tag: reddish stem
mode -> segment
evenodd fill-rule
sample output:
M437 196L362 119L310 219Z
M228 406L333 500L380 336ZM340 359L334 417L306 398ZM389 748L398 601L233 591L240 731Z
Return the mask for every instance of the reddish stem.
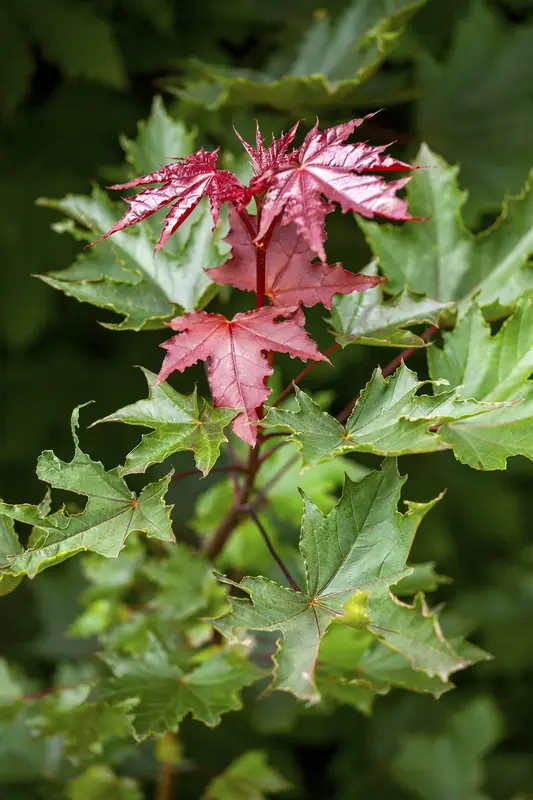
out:
M382 376L387 377L393 373L401 365L402 361L406 360L416 353L420 348L411 347L404 350L387 364L382 370ZM338 421L343 422L349 417L359 397L359 393L354 399L350 401L340 413L336 417ZM427 342L439 329L437 325L430 326L422 333L420 338Z
M252 241L254 241L257 235L257 232L253 224L252 219L249 213L244 209L238 207L236 203L234 205L249 234Z
M315 361L311 363L304 368L280 394L272 405L272 407L277 407L283 400L283 399L293 391L295 386L313 370L317 364L322 362ZM341 345L337 343L325 351L324 355L328 356L339 349L340 349Z
M256 308L258 309L263 307L266 303L266 249L264 239L255 243L256 251Z

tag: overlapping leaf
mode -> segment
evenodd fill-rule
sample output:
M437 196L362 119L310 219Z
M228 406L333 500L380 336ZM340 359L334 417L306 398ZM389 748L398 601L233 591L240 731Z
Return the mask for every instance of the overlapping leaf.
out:
M166 80L168 87L187 100L216 109L224 105L243 106L257 105L295 113L324 108L346 106L354 107L361 103L359 96L360 88L374 73L383 59L393 48L407 21L426 0L357 0L335 20L330 20L326 11L318 10L314 19L293 53L275 53L262 71L228 69L218 66L192 62L192 77L183 88L183 81Z
M164 251L153 254L155 230L150 220L137 225L135 230L117 233L110 241L104 241L80 255L70 268L40 276L46 283L77 299L124 315L124 320L116 328L137 330L158 327L181 310L188 311L205 306L216 290L204 268L223 262L220 240L221 231L212 232L212 221L207 204L203 201ZM161 103L156 101L149 120L141 126L136 141L123 140L128 159L138 170L157 165L163 156L167 161L172 155L185 155L192 146L192 137L182 125L167 115ZM103 192L95 188L91 196L68 195L62 200L40 200L41 204L59 211L69 218L55 227L60 232L66 231L84 243L106 233L113 225L117 215L117 206L109 201Z
M147 370L143 370L149 387L149 397L118 410L98 422L122 421L129 424L146 426L155 429L152 433L143 435L141 443L127 456L124 468L124 474L143 472L152 464L161 462L174 453L185 450L193 450L196 465L203 474L207 475L219 457L221 444L227 440L223 432L224 427L238 414L236 410L221 408L212 408L203 398L198 398L196 390L190 396L181 395L165 383L157 383L157 376Z
M412 170L411 166L383 154L387 147L373 147L366 143L347 145L343 143L367 118L361 118L320 131L315 124L291 160L275 169L268 181L268 173L253 180L249 186L255 191L262 187L269 189L262 211L258 240L266 235L272 223L281 215L281 224L294 223L313 251L324 263L326 259L323 245L325 216L333 210L332 202L339 203L343 212L352 211L366 217L378 216L398 220L410 219L406 202L395 194L409 179L386 181L376 173Z
M462 394L487 403L506 401L506 406L483 417L466 421L448 422L439 430L439 439L452 447L458 460L478 469L505 469L507 457L522 455L533 460L533 382L529 379L533 371L533 307L530 300L523 299L514 314L493 337L479 309L474 306L451 333L444 334L444 349L432 348L428 355L431 376L447 379L452 386L463 385Z
M207 152L202 149L192 155L180 158L170 165L162 166L159 170L121 184L112 185L110 189L121 190L158 183L163 185L159 187L145 189L138 194L126 199L129 208L122 218L99 238L104 239L130 226L141 222L167 206L171 207L164 220L163 229L155 247L156 251L163 248L174 233L193 211L204 196L209 197L211 213L216 227L220 218L220 208L224 203L235 201L245 205L248 197L245 189L231 172L217 169L218 151Z
M274 451L260 466L254 482L257 492L268 490L268 505L258 507L258 516L281 558L290 562L294 561L295 551L293 537L287 533L297 531L301 523L302 507L301 490L324 512L329 512L335 505L347 473L352 480L360 480L369 470L355 461L340 457L313 467L303 472L299 469L297 446L291 442ZM217 565L222 570L238 569L243 574L270 574L273 568L277 570L253 520L247 516L239 522L226 546L217 559ZM200 537L207 537L212 535L220 523L221 516L229 511L233 502L233 484L230 478L218 482L199 497L190 525ZM275 477L282 471L283 481L276 481ZM237 445L235 454L240 457L244 456Z
M464 310L474 297L481 306L490 310L490 306L512 306L525 290L533 288L533 271L526 260L533 251L533 194L528 183L520 196L507 199L501 217L493 227L474 237L462 222L461 211L466 196L457 186L457 168L449 167L424 145L419 153L416 163L427 168L415 172L407 191L410 210L413 214L430 217L423 224L406 226L401 229L359 220L373 253L379 258L380 268L390 280L389 289L400 292L406 285L412 291L426 294L438 301L456 303Z
M281 426L289 431L301 449L303 465L308 465L351 451L370 452L382 455L397 455L435 451L445 446L434 428L447 422L496 412L503 404L465 400L459 387L431 395L416 394L428 382L420 381L403 363L390 378L384 378L378 366L370 381L362 391L345 426L321 409L303 392L295 387L299 410L295 412L270 407L264 424L270 427Z
M382 286L378 286L364 293L334 298L330 321L332 332L342 347L353 343L357 344L396 347L422 347L426 345L423 339L410 330L410 327L424 323L436 323L439 317L451 304L444 303L426 296L406 290L387 300ZM371 276L378 276L377 262L372 263L360 273Z
M99 692L111 705L137 699L138 705L133 707L133 724L138 739L177 730L182 719L189 714L211 728L219 723L222 714L232 710L239 710L242 706L239 695L243 688L253 683L263 676L263 671L249 662L236 649L216 653L188 671L173 662L170 654L158 646L138 659L133 658L111 663L115 676L100 687Z
M160 380L165 379L175 370L181 371L200 360L208 361L208 377L215 405L240 410L233 422L233 430L242 439L254 446L256 439L255 423L258 419L257 410L271 393L265 382L273 371L267 360L265 351L283 352L304 360L327 361L306 334L304 328L305 319L301 310L296 308L280 310L274 307L265 307L255 311L237 314L231 321L219 314L208 314L204 312L194 312L175 319L168 325L180 333L163 345L167 351L159 376Z
M45 451L38 459L37 476L55 488L69 491L88 498L84 510L77 514L67 512L64 508L52 513L38 506L0 504L0 515L31 525L34 529L27 550L4 554L4 570L8 575L33 577L39 572L80 552L88 550L110 557L116 557L123 547L128 535L135 531L166 541L174 541L169 515L171 509L163 503L170 479L170 475L145 487L138 497L129 490L117 469L106 471L100 462L96 462L80 450L76 430L78 423L79 408L72 414L72 432L75 448L74 456L71 462L62 462L52 451Z
M295 224L277 226L270 240L266 258L266 293L273 305L284 307L293 307L298 305L311 306L322 304L331 309L333 295L360 292L375 286L384 279L375 276L354 274L344 270L341 264L328 265L314 262L314 254L304 237L298 233ZM221 266L209 270L210 277L218 283L231 285L242 290L256 292L255 260L256 249L244 224L237 212L233 208L230 212L230 232L224 241L232 247L232 257Z
M235 627L281 632L272 686L315 702L319 700L314 674L322 637L333 620L345 619L354 624L353 606L345 616L345 606L357 592L362 592L371 604L375 593L380 597L387 586L396 582L406 573L406 559L418 525L436 501L424 504L409 504L406 514L400 514L396 508L403 481L397 473L395 461L386 461L381 471L373 472L356 485L347 479L341 501L329 515L324 516L310 501L306 499L300 542L300 548L306 569L306 589L301 591L293 591L262 577L246 578L237 586L250 596L246 599L232 599L232 613L214 622L230 638ZM468 664L447 645L445 658L436 666L414 658L415 667L443 677ZM371 614L359 616L360 626L384 627L379 601L375 600L378 619L374 624ZM391 617L395 614L396 602L389 597ZM443 647L441 640L433 642L434 648Z

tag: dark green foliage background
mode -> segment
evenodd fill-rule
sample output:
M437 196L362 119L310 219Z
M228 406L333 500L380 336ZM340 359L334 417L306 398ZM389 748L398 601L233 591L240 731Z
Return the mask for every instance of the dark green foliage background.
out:
M5 0L1 9L0 166L0 488L5 501L39 502L41 491L33 469L40 450L51 447L63 458L71 453L68 419L72 406L94 398L93 419L144 395L143 379L133 364L159 369L161 332L115 333L95 324L107 314L68 299L31 276L70 265L77 245L49 229L58 216L33 204L37 197L88 191L90 179L111 183L122 160L118 134L135 135L136 121L148 115L152 99L171 73L175 83L183 82L189 58L240 68L262 68L271 51L300 37L316 9L313 0L205 0L201 3L166 0L53 0L46 21L35 23L43 0ZM214 731L188 722L183 735L187 756L213 775L246 748L260 747L295 780L297 789L286 797L346 800L483 800L525 800L533 797L533 740L530 721L533 711L533 563L531 539L532 463L516 457L504 473L482 473L460 465L448 453L401 459L401 471L410 475L409 498L426 501L448 486L446 500L435 509L416 546L415 561L432 560L454 581L433 596L433 602L450 601L455 613L448 623L494 654L496 659L458 676L458 690L438 700L397 692L378 700L370 720L346 708L329 715L311 711L295 716L293 699L280 694L242 714L229 714ZM469 44L471 59L452 65L447 60L457 23L474 12L464 0L430 0L414 17L380 74L404 79L409 89L368 125L367 133L377 145L396 138L395 155L412 156L423 138L451 163L459 163L463 188L469 189L468 221L476 228L492 218L504 193L519 191L533 162L533 3L528 0L495 0L487 5L497 16L499 28L485 70L471 74L487 30L480 24ZM23 663L32 676L47 681L59 661L83 659L86 642L64 637L84 584L76 558L1 599L0 654ZM430 778L413 790L399 784L393 764L412 735L444 733L453 713L477 696L494 700L499 730L486 755L484 794L478 794L465 754L416 742L418 762L426 764ZM236 148L231 123L248 137L256 115L265 131L285 129L292 118L276 108L224 107L205 110L197 103L165 95L172 113L199 128L201 143ZM319 366L305 385L334 390L336 411L358 392L378 359L386 365L392 351L352 347L335 355L335 373ZM9 745L0 743L0 796L14 800L61 797L59 789L40 772L38 756L26 751L15 761ZM367 261L369 251L351 219L337 215L329 221L328 256L358 268ZM85 447L108 466L121 462L138 435L127 426L101 427L82 434ZM296 110L312 125L316 113L327 124L375 109L371 94L360 102L357 94L341 108ZM194 493L209 483L173 486L169 499L182 526L191 516ZM130 760L132 774L146 775L145 796L152 797L151 760L141 752ZM180 781L179 798L198 798L206 781L193 775ZM319 312L308 314L313 335L324 348L332 341ZM192 369L174 385L187 392L202 372ZM334 18L347 4L342 0L324 1L324 9ZM287 381L298 365L281 358ZM188 469L192 462L186 456L174 458L177 469ZM437 79L430 59L445 63ZM87 25L86 14L100 21L96 31ZM506 58L496 56L502 41L509 47ZM483 731L474 724L468 736L483 738ZM423 368L415 356L411 367Z

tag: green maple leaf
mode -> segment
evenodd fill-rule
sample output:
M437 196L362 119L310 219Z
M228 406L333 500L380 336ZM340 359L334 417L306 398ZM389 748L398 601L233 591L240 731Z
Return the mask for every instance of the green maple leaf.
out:
M358 88L373 75L385 57L392 49L410 17L427 0L357 0L335 21L330 21L326 12L317 12L313 22L294 51L287 55L283 52L275 54L261 71L226 69L222 67L193 62L196 75L182 88L174 89L181 98L216 109L224 105L237 106L255 105L288 111L358 105ZM172 79L167 81L167 88L174 90Z
M137 701L132 710L134 729L139 740L170 731L176 731L182 719L189 714L211 728L219 723L222 714L243 707L239 695L243 688L250 685L263 676L263 671L249 662L235 649L216 653L188 671L174 663L169 653L158 645L138 658L110 662L115 676L100 686L98 693L113 706L128 701Z
M338 343L344 346L354 343L363 345L397 347L424 347L427 343L408 328L414 325L437 323L441 313L454 306L407 290L387 300L382 284L362 292L355 292L349 295L338 295L334 297L330 321L331 330ZM377 262L373 262L366 268L360 271L363 275L378 275ZM408 225L404 233L409 229Z
M151 464L162 462L174 453L185 450L193 450L196 465L203 475L207 475L219 457L221 444L227 440L223 432L224 427L239 413L234 409L214 408L203 399L198 398L196 390L190 396L181 395L164 382L157 384L157 375L143 368L149 389L149 397L120 409L97 422L121 421L130 424L153 428L154 432L143 436L140 444L127 456L123 474L144 472Z
M158 219L153 218L96 245L79 256L71 267L39 276L43 281L80 301L111 310L125 317L119 324L108 323L106 327L136 330L162 327L165 321L182 313L205 307L218 289L204 269L220 265L224 261L222 240L224 233L222 224L213 235L211 215L207 203L202 201L165 249L154 254L154 246L158 236ZM192 137L181 124L167 115L160 101L155 101L150 119L140 127L136 141L123 140L128 159L139 169L150 171L173 158L187 155L193 144ZM95 188L90 196L68 195L62 200L40 199L39 204L64 213L68 219L54 227L59 232L67 232L79 240L90 243L106 232L115 224L118 214L118 204L112 203L102 190Z
M506 469L506 459L517 454L533 460L533 383L529 378L533 370L533 304L524 297L514 315L508 319L496 335L491 336L491 331L478 308L473 307L452 332L444 334L444 348L432 347L428 355L430 375L446 379L452 386L463 385L462 394L487 403L506 401L506 406L481 418L446 423L439 431L439 438L453 448L454 454L460 461L478 469Z
M437 500L424 504L409 504L405 515L396 511L403 480L398 473L394 460L384 462L382 470L373 472L357 484L347 479L340 502L326 517L306 497L300 542L300 549L306 568L306 589L293 591L263 577L246 577L237 586L250 596L246 599L232 598L232 610L230 614L213 622L229 638L237 627L282 632L282 638L278 644L272 688L289 691L299 697L316 702L320 699L314 675L322 638L332 621L342 619L354 624L354 601L346 613L345 606L358 592L368 595L369 615L360 614L361 626L368 625L372 633L384 627L381 600L373 600L374 594L382 598L383 588L395 583L408 572L406 561L418 525ZM466 662L446 647L447 660L438 667L419 657L415 667L441 676L466 666ZM396 612L397 601L388 596L391 616Z
M527 132L533 123L530 87L531 73L527 56L533 46L533 25L510 26L499 12L480 0L474 0L458 21L455 34L446 57L441 62L429 51L418 51L419 66L417 85L420 93L416 113L419 135L449 161L462 164L462 180L470 195L468 207L470 220L476 219L481 212L498 208L505 193L518 192L531 165L531 141Z
M493 701L486 697L479 697L465 705L449 719L445 729L437 735L411 734L404 738L392 765L393 776L397 783L422 800L485 800L486 796L481 790L484 776L483 767L483 758L497 743L502 735L502 726L499 712Z
M27 551L6 554L5 560L9 566L3 568L10 575L27 575L32 578L39 572L80 552L90 550L108 557L116 557L124 546L127 536L136 531L169 542L174 541L170 520L171 507L165 506L164 500L171 474L145 487L138 497L130 491L117 469L106 471L102 464L94 461L80 450L76 431L80 412L78 407L72 414L71 425L75 448L74 456L71 462L63 462L51 451L43 452L37 462L37 476L54 488L66 490L87 497L87 504L80 514L68 514L64 508L52 513L38 506L0 504L0 515L34 526Z
M400 227L381 225L358 218L359 223L375 256L379 258L380 268L390 280L386 287L395 293L407 288L441 302L456 304L463 312L474 297L480 306L487 309L512 306L524 291L533 288L533 271L526 260L533 252L533 196L529 182L520 196L507 198L500 217L492 227L475 236L466 228L462 218L462 208L467 195L459 189L457 182L457 168L449 166L423 144L416 161L418 165L429 168L416 171L407 189L410 211L417 216L430 217L425 222ZM349 310L351 297L347 297L345 309ZM357 331L357 315L354 320Z
M289 431L301 450L302 462L306 466L352 451L367 452L389 456L435 451L445 446L433 428L450 420L461 419L493 412L502 406L463 399L459 388L433 395L418 395L417 391L426 384L402 363L391 378L384 378L378 366L367 386L363 389L345 426L321 409L303 392L296 387L297 412L269 408L264 424L268 427L280 426Z
M276 771L269 766L266 754L261 751L248 751L240 756L222 773L213 779L202 796L202 800L266 800L267 796L287 791L292 788L291 784L287 781Z

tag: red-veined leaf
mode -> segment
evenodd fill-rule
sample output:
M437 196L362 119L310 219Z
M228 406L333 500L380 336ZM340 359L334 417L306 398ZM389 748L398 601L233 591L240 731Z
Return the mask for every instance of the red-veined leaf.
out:
M364 117L319 132L317 125L308 133L301 147L270 173L252 180L251 189L256 192L268 188L257 239L263 238L276 217L280 215L282 224L295 223L300 233L306 237L312 249L325 262L325 252L323 246L325 216L334 209L332 202L340 204L343 212L352 211L370 219L376 215L397 220L414 219L408 214L406 201L396 196L396 192L408 182L408 178L387 182L376 172L405 171L414 168L383 153L387 146L374 147L364 142L349 145L341 144L365 121Z
M266 380L273 372L265 355L268 351L283 352L303 360L328 361L319 351L304 329L305 318L300 308L282 309L270 306L249 312L237 314L231 321L218 314L209 314L203 311L190 313L174 319L168 325L179 334L162 345L168 351L159 374L159 380L164 380L174 371L181 371L200 360L208 361L208 379L216 406L243 410L233 421L233 432L252 446L256 440L255 424L258 420L257 410L264 402L271 391L266 385Z
M220 208L224 202L237 202L245 205L249 198L248 191L231 172L217 169L218 149L212 152L207 152L202 149L196 153L184 158L177 159L172 163L156 171L122 184L114 185L108 188L116 190L158 183L162 186L147 188L131 198L126 198L129 208L122 218L104 235L98 241L147 218L167 205L173 204L164 220L162 232L155 249L161 249L171 236L192 212L205 194L209 197L214 224L218 224Z
M275 306L292 307L301 304L310 307L320 303L328 308L332 308L332 299L335 294L348 294L374 287L384 279L378 277L356 274L344 270L341 264L328 265L313 261L315 255L304 237L299 234L295 225L277 226L270 240L266 258L266 294ZM256 291L256 277L255 262L256 248L244 223L236 211L230 209L230 232L225 240L232 248L232 258L221 266L208 270L209 277L221 284L229 284L241 290Z
M276 169L283 165L291 157L287 155L287 150L292 143L296 134L299 124L298 122L289 130L287 134L283 133L279 139L272 138L272 144L266 149L263 138L256 121L256 149L254 150L252 146L243 140L237 131L235 131L238 138L250 158L255 176L263 175L267 170Z

